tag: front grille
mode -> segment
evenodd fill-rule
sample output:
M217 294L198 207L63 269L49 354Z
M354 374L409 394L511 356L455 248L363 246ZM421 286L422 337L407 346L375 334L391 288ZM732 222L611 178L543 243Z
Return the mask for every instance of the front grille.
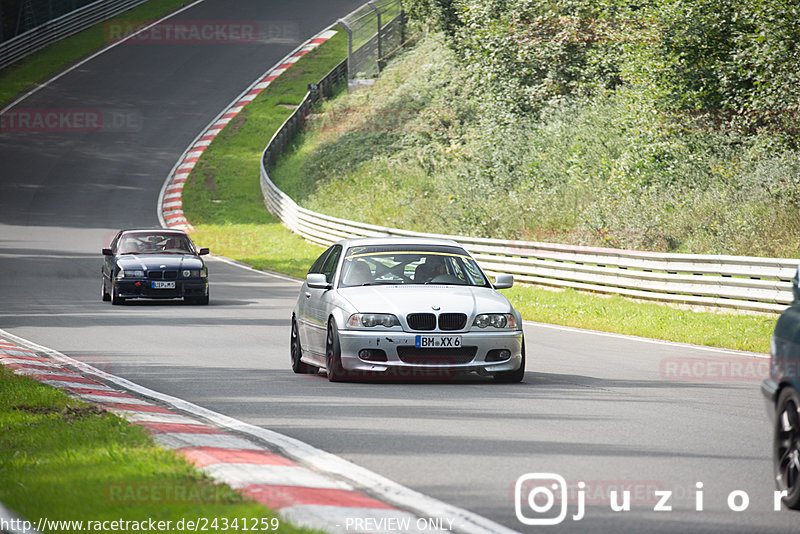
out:
M441 348L419 348L412 346L398 346L397 349L398 356L402 362L413 364L444 365L463 364L471 362L474 359L477 352L477 347Z
M176 280L178 277L178 271L148 271L148 278L152 280Z
M467 318L466 314L460 313L444 313L439 316L439 329L444 331L461 330L466 326Z
M407 316L407 321L410 329L424 331L434 330L436 327L436 316L432 313L412 313Z

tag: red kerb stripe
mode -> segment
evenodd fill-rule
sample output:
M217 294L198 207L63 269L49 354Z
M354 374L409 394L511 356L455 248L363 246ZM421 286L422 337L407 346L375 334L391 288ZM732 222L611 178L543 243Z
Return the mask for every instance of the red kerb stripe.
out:
M294 462L276 454L266 451L243 450L237 449L230 449L215 447L189 447L176 450L199 467L220 463L238 463L266 465L295 466Z

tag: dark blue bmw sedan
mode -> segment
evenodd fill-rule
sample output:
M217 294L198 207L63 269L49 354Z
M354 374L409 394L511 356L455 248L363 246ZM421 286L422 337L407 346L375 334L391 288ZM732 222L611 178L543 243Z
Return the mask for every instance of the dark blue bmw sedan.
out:
M104 262L102 268L102 300L121 305L128 299L184 299L186 303L209 304L208 272L202 257L210 252L207 248L197 248L185 232L178 230L152 229L138 229L118 231L108 248L103 248Z
M764 381L761 387L773 425L773 459L774 473L777 489L781 492L783 504L792 509L800 509L800 394L800 315L800 267L793 281L794 299L792 305L781 314L776 324L771 343L771 355L770 378Z

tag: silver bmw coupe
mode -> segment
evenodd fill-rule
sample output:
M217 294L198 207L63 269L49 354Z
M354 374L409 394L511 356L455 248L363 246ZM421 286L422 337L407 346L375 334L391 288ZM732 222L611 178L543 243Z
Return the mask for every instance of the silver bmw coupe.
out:
M525 373L525 352L521 316L498 290L512 287L512 275L498 275L493 285L469 253L454 241L410 238L364 238L340 241L326 250L310 268L293 312L291 330L291 362L294 373L314 373L324 368L330 381L383 377L395 379L443 379L470 372L493 377L500 382L520 382Z

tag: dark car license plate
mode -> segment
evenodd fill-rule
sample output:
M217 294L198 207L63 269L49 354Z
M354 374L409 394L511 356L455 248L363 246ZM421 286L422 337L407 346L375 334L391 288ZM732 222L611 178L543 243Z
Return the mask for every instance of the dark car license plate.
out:
M152 288L155 289L175 289L175 282L173 281L153 281L152 284Z

